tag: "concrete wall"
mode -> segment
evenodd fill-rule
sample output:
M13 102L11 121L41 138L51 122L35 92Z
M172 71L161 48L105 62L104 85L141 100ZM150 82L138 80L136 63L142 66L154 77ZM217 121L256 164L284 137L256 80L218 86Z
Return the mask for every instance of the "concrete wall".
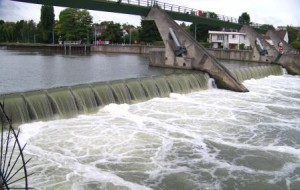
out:
M292 54L283 54L280 59L279 58L278 64L282 65L285 69L286 68L289 74L298 75L300 75L300 55Z
M269 63L272 61L272 57L268 56L259 56L256 54L251 50L233 50L215 49L208 49L209 52L218 59L230 60L249 61L262 62Z
M147 54L152 50L160 47L148 45L130 45L114 44L116 45L108 44L100 44L102 45L92 46L91 52L98 52L115 53L125 53L142 54Z

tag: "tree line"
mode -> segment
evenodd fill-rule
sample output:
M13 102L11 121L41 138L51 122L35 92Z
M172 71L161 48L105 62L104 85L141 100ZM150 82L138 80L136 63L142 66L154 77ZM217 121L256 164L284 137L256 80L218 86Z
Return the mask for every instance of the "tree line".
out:
M121 25L112 21L106 21L96 24L92 22L92 17L88 11L79 9L67 8L60 12L59 20L55 20L54 10L52 6L43 5L41 8L41 14L39 23L35 23L32 19L28 21L22 20L15 22L6 22L0 19L0 42L38 43L58 43L58 41L82 41L82 43L93 43L95 39L97 40L101 39L113 43L130 43L137 42L152 43L162 40L154 22L150 21L142 21L140 27L136 27L132 25L126 24ZM98 28L102 26L106 29L100 34L95 32L95 28ZM124 31L128 31L125 36Z
M26 21L22 20L15 22L6 22L0 19L0 42L40 43L58 43L58 41L80 41L84 43L92 43L96 40L108 41L112 43L132 43L136 42L143 43L154 43L163 44L161 37L155 24L153 21L141 20L141 26L137 27L133 26L134 25L116 23L112 21L106 21L99 23L93 23L91 14L86 10L67 8L60 12L59 20L55 20L54 10L53 6L42 5L41 10L40 22L36 24L33 20ZM223 29L217 26L212 26L204 24L198 24L192 23L190 26L183 23L180 25L200 42L207 43L208 35L208 30L215 30L219 31ZM297 30L290 26L287 27L290 39L290 43L298 48L299 43L296 39L297 34ZM238 19L239 24L251 24L250 14L244 12ZM213 12L204 12L202 16L217 19L218 19L218 15ZM265 24L259 27L266 30L275 29L272 25ZM100 33L95 30L100 28L105 29Z

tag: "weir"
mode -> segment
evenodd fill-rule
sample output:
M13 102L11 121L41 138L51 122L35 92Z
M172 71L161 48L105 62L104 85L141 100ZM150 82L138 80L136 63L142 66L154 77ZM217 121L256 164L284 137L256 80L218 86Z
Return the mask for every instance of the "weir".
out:
M78 85L70 87L52 88L54 89L32 91L23 93L17 93L0 95L0 101L4 103L5 110L12 120L16 125L33 121L47 120L59 118L70 118L82 114L94 113L98 111L100 107L113 103L121 104L126 103L130 104L148 100L157 97L165 97L172 93L186 93L203 89L207 89L208 75L203 73L186 73L181 74L151 77L138 79L133 79L104 82L82 85ZM3 118L3 113L0 113L0 118Z
M274 31L269 31L268 34L271 38L273 42L273 46L269 44L266 40L264 40L262 35L258 33L252 28L250 26L244 25L240 30L240 32L246 33L249 39L250 43L253 48L253 54L251 59L249 60L254 61L265 62L274 63L278 64L285 68L289 74L296 75L300 75L300 56L299 54L295 54L296 51L292 49L292 47L282 40L278 39L279 38L275 36ZM256 43L258 39L262 46L268 53L269 54L260 54L261 50L259 49L257 44ZM278 49L278 44L280 41L283 45L285 50L284 49L284 54L281 55Z
M35 121L45 121L53 119L76 117L79 114L87 114L97 112L100 108L112 103L116 103L121 104L125 103L130 104L145 101L157 97L168 97L170 93L188 93L196 91L208 89L209 75L199 71L183 71L182 73L159 76L140 78L88 84L78 85L70 87L63 87L44 90L39 90L21 93L4 94L0 96L0 100L4 105L5 111L12 119L15 126L24 123ZM282 75L282 70L280 66L276 65L267 65L263 66L255 66L244 68L238 68L230 71L233 76L240 82L253 78L258 79L270 75ZM0 112L0 119L2 120L4 114Z
M180 27L167 13L162 10L157 6L151 7L151 9L146 19L150 20L154 20L161 35L165 45L165 53L164 57L158 56L160 54L155 52L150 54L150 60L152 66L168 67L188 69L198 70L206 72L212 77L216 80L218 87L227 89L239 92L247 92L248 90L238 81L234 78L230 72L201 45L189 34Z

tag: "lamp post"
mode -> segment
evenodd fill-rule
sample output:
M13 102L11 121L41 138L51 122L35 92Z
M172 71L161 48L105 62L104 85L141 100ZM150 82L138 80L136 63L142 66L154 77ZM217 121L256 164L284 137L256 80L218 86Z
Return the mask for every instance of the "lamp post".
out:
M195 26L194 37L196 41L197 28L197 25L195 21Z
M53 23L52 30L52 44L54 44L54 25Z
M129 31L130 37L129 35L130 39L129 37L129 43L131 46L131 29L130 27Z
M96 23L94 26L94 45L96 45Z

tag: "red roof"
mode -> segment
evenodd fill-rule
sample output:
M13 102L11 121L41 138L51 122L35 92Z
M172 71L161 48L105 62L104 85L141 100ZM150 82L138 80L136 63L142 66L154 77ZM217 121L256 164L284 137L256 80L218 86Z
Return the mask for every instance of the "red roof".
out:
M278 37L282 40L284 40L284 38L287 32L286 30L277 30L275 31Z

